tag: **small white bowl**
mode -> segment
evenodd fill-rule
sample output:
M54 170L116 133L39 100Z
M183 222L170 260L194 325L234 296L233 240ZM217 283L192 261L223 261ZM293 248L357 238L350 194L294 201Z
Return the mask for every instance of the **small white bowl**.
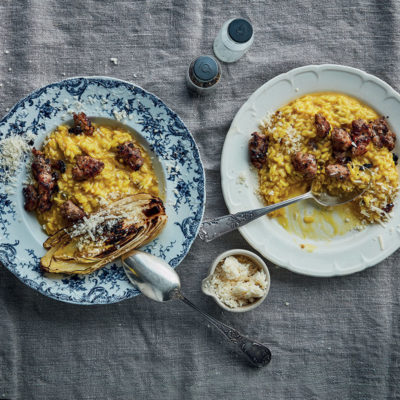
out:
M233 312L243 312L252 310L259 306L263 302L267 296L270 288L270 276L269 271L266 265L262 259L258 256L252 252L246 250L238 249L233 249L225 252L216 257L211 266L207 277L203 279L201 288L203 293L213 298L220 307L228 311ZM215 293L210 290L208 283L214 273L217 266L222 260L229 256L240 256L240 255L244 256L250 259L264 271L266 275L267 279L267 286L264 293L262 297L257 300L253 303L240 307L232 308L223 303L218 297Z

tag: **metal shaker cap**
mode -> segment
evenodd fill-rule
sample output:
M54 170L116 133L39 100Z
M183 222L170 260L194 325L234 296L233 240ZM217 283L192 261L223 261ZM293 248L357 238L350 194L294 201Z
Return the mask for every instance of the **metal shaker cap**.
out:
M228 33L231 39L236 42L239 43L245 43L250 40L253 34L253 30L252 26L249 21L239 18L235 19L229 24L228 29Z
M204 82L208 82L212 80L217 76L219 72L218 63L213 57L209 56L199 56L195 61L193 67L193 72L197 79Z

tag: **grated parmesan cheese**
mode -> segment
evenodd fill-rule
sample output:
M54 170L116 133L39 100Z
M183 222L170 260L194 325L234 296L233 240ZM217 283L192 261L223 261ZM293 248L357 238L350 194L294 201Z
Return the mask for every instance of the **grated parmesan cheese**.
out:
M272 119L274 115L272 112L268 111L267 111L266 115L259 123L260 128L271 128L272 123Z
M128 214L124 212L119 212L118 215L108 214L109 210L101 210L96 213L90 215L71 227L64 230L72 238L79 237L77 245L80 250L87 244L91 242L103 242L106 238L105 234L110 231L123 219L129 219L130 223L139 223L141 218L137 215Z
M235 256L229 256L224 259L216 268L213 275L206 283L207 288L212 292L225 304L229 307L234 308L245 306L253 303L263 297L268 285L267 278L265 272L247 258L248 262L239 261Z
M246 174L242 171L237 177L236 182L237 184L242 185L245 187L248 187Z
M301 142L301 135L298 135L297 131L291 126L289 126L286 130L286 132L285 143L289 152L289 153L294 152L296 152L300 150Z
M30 152L30 147L27 143L26 140L21 137L17 136L13 136L8 138L7 138L0 141L0 172L0 182L8 186L8 191L9 191L16 186L16 174L20 169L20 163L26 154ZM30 137L27 139L30 140Z
M120 111L120 112L114 109L113 112L115 118L119 121L123 120L127 118L127 112L124 110Z

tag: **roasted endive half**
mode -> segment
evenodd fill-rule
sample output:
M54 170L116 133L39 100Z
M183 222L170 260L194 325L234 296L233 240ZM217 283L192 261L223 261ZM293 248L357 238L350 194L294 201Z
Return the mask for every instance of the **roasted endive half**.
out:
M59 231L45 241L43 246L48 250L41 260L41 270L52 273L77 274L89 274L129 251L144 245L154 239L161 231L167 222L167 218L163 204L159 198L146 194L137 194L128 196L109 205L72 226Z

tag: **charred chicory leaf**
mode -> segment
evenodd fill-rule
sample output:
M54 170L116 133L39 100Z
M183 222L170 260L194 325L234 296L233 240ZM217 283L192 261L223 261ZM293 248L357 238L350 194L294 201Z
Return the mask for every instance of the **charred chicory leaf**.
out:
M88 274L102 267L116 258L153 240L161 231L167 222L167 218L163 204L159 198L146 194L138 194L125 197L100 210L72 226L59 231L45 241L44 246L49 251L41 259L41 270L52 273L77 274Z

